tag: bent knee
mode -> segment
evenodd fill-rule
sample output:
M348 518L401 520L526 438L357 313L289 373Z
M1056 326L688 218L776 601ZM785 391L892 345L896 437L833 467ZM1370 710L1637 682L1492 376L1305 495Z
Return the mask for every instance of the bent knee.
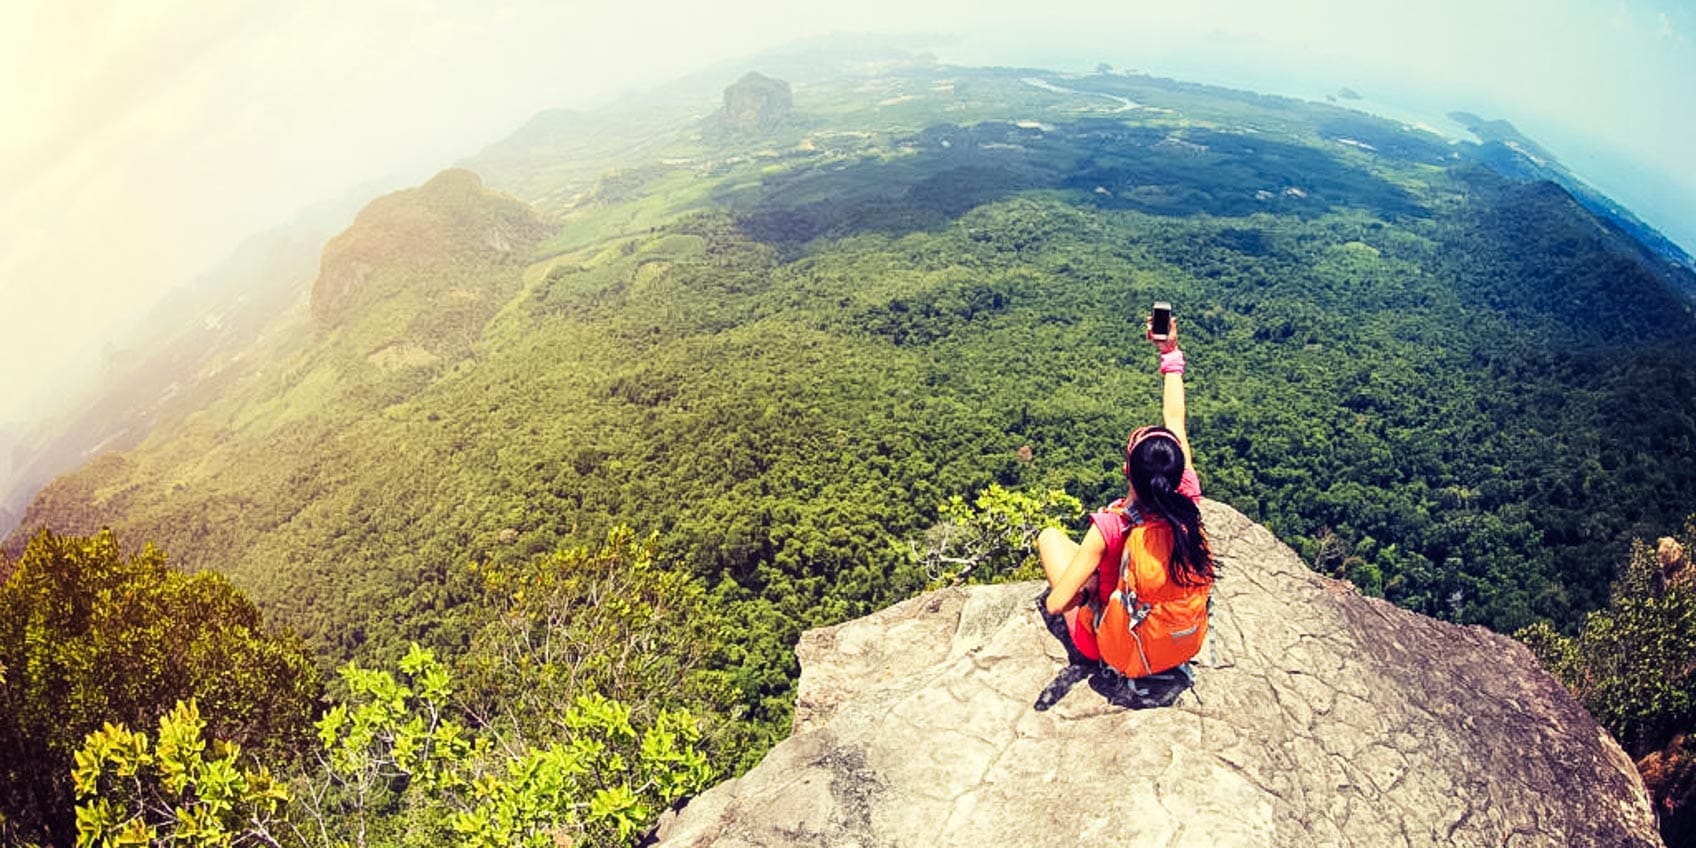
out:
M1065 566L1079 546L1063 530L1053 527L1048 527L1041 530L1036 540L1036 552L1043 565L1044 569L1052 575L1056 570Z

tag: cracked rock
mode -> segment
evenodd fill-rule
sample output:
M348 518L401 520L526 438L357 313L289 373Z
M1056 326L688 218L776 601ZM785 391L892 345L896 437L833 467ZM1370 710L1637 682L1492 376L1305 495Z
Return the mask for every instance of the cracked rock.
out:
M798 648L802 668L793 733L752 770L705 793L662 821L654 839L665 846L1019 846L1023 845L1312 846L1660 845L1649 800L1631 760L1520 644L1481 628L1455 626L1396 608L1310 572L1294 553L1233 509L1208 500L1203 513L1222 569L1209 639L1197 661L1196 685L1171 708L1127 711L1080 684L1044 713L1031 706L1066 660L1034 610L1037 583L962 587L932 592L855 621L805 634Z

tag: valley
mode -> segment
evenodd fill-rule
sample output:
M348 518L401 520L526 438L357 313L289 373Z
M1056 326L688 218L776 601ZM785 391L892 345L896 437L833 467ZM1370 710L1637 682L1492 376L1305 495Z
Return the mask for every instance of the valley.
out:
M264 324L162 409L145 434L45 485L3 547L14 557L39 528L84 535L109 526L126 547L155 543L179 569L223 573L274 622L298 632L325 670L348 660L390 661L416 642L450 659L464 655L488 620L480 576L627 533L650 539L663 570L697 581L719 621L701 666L729 695L703 707L732 769L747 765L789 730L799 633L879 610L927 586L913 551L945 501L999 485L1027 492L1060 489L1093 507L1119 494L1124 433L1158 416L1157 384L1140 320L1153 300L1173 301L1190 361L1190 428L1205 492L1271 529L1315 570L1417 612L1509 633L1541 621L1568 632L1603 603L1632 542L1676 528L1696 503L1696 330L1689 270L1665 264L1592 205L1502 153L1336 107L1128 74L1061 75L1034 69L948 67L915 60L763 68L747 112L680 90L596 113L550 114L424 184L373 200L324 250L315 283L292 290Z

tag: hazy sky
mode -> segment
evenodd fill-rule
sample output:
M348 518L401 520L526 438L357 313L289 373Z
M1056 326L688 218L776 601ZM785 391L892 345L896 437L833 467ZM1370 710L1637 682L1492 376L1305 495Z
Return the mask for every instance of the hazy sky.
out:
M378 178L417 180L501 137L542 108L583 105L805 36L837 32L933 33L958 37L937 51L945 60L1087 69L1099 61L1160 74L1316 97L1347 84L1374 98L1443 112L1458 107L1512 120L1592 182L1696 253L1696 17L1686 1L1435 0L1419 3L1222 0L1009 3L866 0L850 3L738 0L707 2L351 2L345 0L106 3L0 0L0 424L34 417L99 367L100 348L164 294L224 257L242 237L286 221L302 208Z

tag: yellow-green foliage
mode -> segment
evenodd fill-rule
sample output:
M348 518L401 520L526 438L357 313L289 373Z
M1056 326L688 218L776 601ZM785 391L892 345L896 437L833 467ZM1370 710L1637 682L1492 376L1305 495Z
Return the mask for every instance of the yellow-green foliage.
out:
M415 645L399 663L400 676L349 664L340 673L349 695L318 721L318 768L295 776L292 794L263 766L247 767L236 746L207 737L195 701L181 702L160 721L156 745L145 734L110 724L86 737L72 774L78 800L76 826L78 848L184 845L223 848L252 845L328 848L346 845L457 845L478 848L547 848L559 844L602 846L630 845L670 803L705 786L716 773L698 746L702 732L687 709L661 709L639 728L628 705L583 691L556 718L555 740L541 746L516 743L487 728L476 732L455 715L451 674L431 653Z
M33 538L0 592L0 663L7 667L5 686L0 686L0 812L26 836L63 844L71 830L72 786L65 780L84 735L109 723L146 726L163 717L180 698L196 700L195 720L209 724L221 738L281 759L303 743L322 687L299 639L263 628L257 608L217 573L183 574L167 566L164 555L151 546L127 557L109 531L85 538L42 533Z
M792 125L773 137L716 144L694 130L689 104L623 124L555 114L483 159L558 215L553 234L464 176L376 205L330 253L329 320L287 322L229 367L228 392L199 413L161 422L149 443L56 482L35 503L30 521L89 533L104 524L163 545L188 567L222 570L320 651L325 663L386 661L417 640L452 658L500 633L483 617L485 575L553 567L552 553L625 526L654 535L655 561L698 582L721 625L708 636L627 627L614 608L595 627L621 638L648 638L711 719L722 699L743 706L725 764L742 764L788 728L798 634L901 600L929 582L908 544L939 522L939 505L995 485L1027 494L1060 489L1093 508L1123 491L1118 453L1130 428L1159 420L1159 381L1140 321L1152 300L1173 300L1190 360L1190 429L1206 494L1236 505L1316 562L1409 609L1512 631L1543 617L1569 628L1606 601L1603 589L1637 522L1666 523L1696 497L1696 325L1655 268L1554 186L1505 182L1438 140L1339 109L1105 73L1032 86L1027 71L919 69L807 86ZM555 657L538 690L572 698L571 675L606 670ZM500 252L483 235L504 222L537 237ZM484 673L466 661L461 694L482 697ZM536 666L512 666L496 689L512 693ZM514 622L549 616L547 604L514 610Z
M1043 575L1034 553L1035 538L1046 527L1064 527L1084 514L1082 502L1058 489L1035 495L1009 490L997 484L982 491L970 505L962 496L954 496L939 508L941 521L927 532L922 550L915 544L912 553L935 587L968 580L979 581L1039 578Z
M459 662L464 682L459 700L478 720L518 739L550 739L559 720L582 692L593 691L633 705L645 715L658 705L705 704L728 710L729 696L704 668L723 637L724 617L710 602L700 581L657 560L657 537L639 540L629 528L613 528L602 545L570 547L520 563L486 563L471 566L480 584L480 603L489 619Z
M76 826L78 848L162 845L226 848L235 845L275 845L281 835L279 813L291 798L287 789L265 766L244 767L239 745L222 740L204 738L206 724L194 699L179 702L159 720L156 742L143 733L110 723L88 735L77 755L71 775L77 799Z

